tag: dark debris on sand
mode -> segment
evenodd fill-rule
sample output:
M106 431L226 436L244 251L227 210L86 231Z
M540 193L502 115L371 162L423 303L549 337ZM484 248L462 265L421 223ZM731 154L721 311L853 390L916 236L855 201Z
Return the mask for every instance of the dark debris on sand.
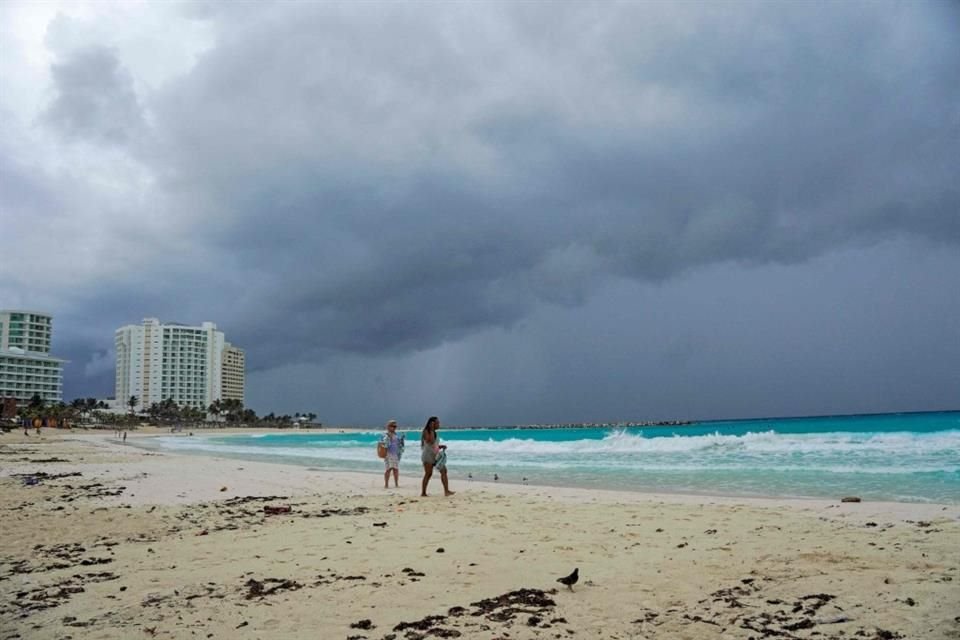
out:
M82 472L73 472L54 474L38 471L39 472L16 474L11 474L11 477L20 478L25 484L37 484L52 480L55 480L70 477L78 477L82 476Z
M521 589L472 603L470 607L456 606L449 608L446 615L432 615L412 622L401 622L393 627L394 634L385 635L381 640L393 640L399 636L404 640L424 640L430 638L446 638L475 637L479 634L489 634L497 627L505 629L516 623L524 626L544 629L568 623L564 618L551 616L557 604L550 596L556 594L556 590Z
M741 580L739 584L717 590L711 593L709 598L697 602L694 607L685 609L670 609L664 612L647 611L633 621L634 624L660 626L670 621L688 625L710 625L718 628L722 634L728 629L738 628L753 632L756 639L779 638L798 640L813 638L820 640L839 640L853 636L861 640L895 640L902 637L898 632L852 625L856 623L837 602L836 596L825 593L810 594L792 598L772 597L767 592L778 585L767 579L750 577ZM829 627L845 623L849 625L834 632L827 631Z
M27 618L31 613L60 606L66 602L75 594L85 592L85 584L104 582L119 579L116 575L110 572L94 572L73 575L44 584L37 584L29 588L15 593L15 599L8 599L0 600L0 618L10 619L14 617Z
M334 572L332 572L327 575L322 574L318 574L317 579L312 586L316 586L330 584L340 581L365 581L367 580L366 576L358 575L340 575Z
M288 579L268 578L261 580L251 578L243 585L248 589L245 598L249 600L256 598L263 598L274 594L280 591L287 591L298 590L304 586L297 581Z
M336 516L359 516L370 512L369 508L360 506L351 508L312 508L306 503L264 504L289 500L289 496L242 496L214 502L197 504L174 515L179 522L166 532L172 534L188 530L199 530L198 535L205 535L219 531L238 530L264 524L274 516L280 515L289 518L324 518Z
M82 472L52 473L38 471L33 473L13 474L9 477L18 478L24 485L29 486L43 485L61 491L60 495L44 497L47 502L62 502L71 503L79 499L88 498L97 498L119 496L126 488L122 486L116 487L110 487L98 482L94 482L78 485L56 482L65 478L82 477ZM21 505L22 508L32 503Z
M0 560L0 569L6 568L0 575L0 583L11 578L16 575L24 574L45 573L50 571L107 564L113 562L112 558L107 556L91 555L87 548L79 543L65 543L52 545L37 544L32 549L32 559Z
M357 622L350 624L350 627L355 629L368 630L375 628L375 626L370 619L364 619Z
M154 543L169 535L196 534L200 529L210 532L270 525L270 520L364 516L372 510L362 506L343 508L331 504L315 505L305 503L289 506L277 503L290 499L286 496L240 496L223 500L162 509L152 506L146 513L156 513L154 526L147 530L128 534L114 540L103 536L91 540L29 546L16 556L0 557L0 589L8 596L0 600L0 619L36 627L37 614L69 603L75 596L89 592L92 584L120 580L122 576L106 571L94 571L104 565L112 565L117 545ZM23 486L27 500L9 502L0 516L7 518L7 512L44 510L85 509L87 500L93 505L91 513L111 513L118 509L130 509L131 505L114 505L96 501L123 494L127 488L114 482L98 482L79 472L55 473L37 470L9 476L3 481ZM180 612L195 607L199 600L234 600L238 606L269 606L271 597L281 593L342 581L351 582L367 580L365 576L332 574L322 577L314 584L305 584L289 578L252 576L248 574L232 584L200 583L142 595L139 603L142 608ZM111 622L117 611L105 610L100 615L89 617L64 616L59 620L63 627L89 627ZM31 459L35 463L66 462L57 458ZM0 633L0 637L11 638L23 636ZM110 593L102 597L116 600L118 596ZM128 587L121 585L116 593L124 592ZM157 612L150 615L168 615Z

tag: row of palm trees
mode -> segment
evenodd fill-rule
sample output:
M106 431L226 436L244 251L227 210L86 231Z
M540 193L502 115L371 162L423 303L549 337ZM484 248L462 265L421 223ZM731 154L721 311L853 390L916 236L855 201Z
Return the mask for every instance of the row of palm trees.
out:
M38 394L34 394L26 405L19 408L17 413L19 418L32 421L37 418L55 420L57 424L83 424L92 420L108 408L106 404L94 398L78 398L67 404L63 402L48 403Z
M83 425L92 423L107 425L131 425L139 423L145 415L151 423L160 425L181 424L196 424L210 421L229 424L233 426L291 426L296 423L308 422L312 424L317 417L315 413L297 413L293 416L270 413L259 418L255 411L244 407L243 402L237 399L216 400L205 409L187 405L180 405L171 398L153 404L140 416L135 410L140 404L138 396L131 396L126 403L128 414L107 413L108 405L94 398L76 398L68 404L63 402L47 403L36 393L27 404L18 411L20 419L55 419L57 424Z

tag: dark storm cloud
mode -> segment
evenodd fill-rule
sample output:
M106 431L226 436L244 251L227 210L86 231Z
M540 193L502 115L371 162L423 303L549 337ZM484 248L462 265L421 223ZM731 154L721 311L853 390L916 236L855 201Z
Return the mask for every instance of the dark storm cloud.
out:
M125 143L134 131L143 127L143 119L130 74L123 68L114 51L103 47L91 47L75 53L66 60L53 65L51 71L56 94L44 116L50 124L69 138L105 143Z
M838 248L871 244L903 233L954 244L960 241L959 193L953 186L958 136L958 48L936 5L776 5L741 5L738 11L712 11L704 6L626 5L602 11L591 7L437 8L423 14L393 7L382 17L367 9L343 7L270 8L268 20L250 11L225 22L216 45L187 76L171 84L153 106L164 147L154 152L168 186L193 195L201 234L249 278L238 339L252 345L256 366L269 367L294 358L313 359L338 350L377 353L426 348L489 326L511 326L540 303L580 305L599 282L614 276L656 281L718 262L796 263ZM285 326L282 336L266 328Z
M116 327L149 316L194 323L212 319L248 352L248 367L261 372L294 364L409 356L502 330L534 335L524 322L582 308L612 282L667 284L692 273L736 266L803 265L836 252L902 241L957 249L960 244L960 191L954 186L960 145L960 58L954 6L934 3L750 3L718 5L686 3L421 5L417 4L190 4L190 18L209 24L214 38L190 69L137 96L127 63L112 49L97 46L61 56L53 69L53 97L43 119L69 141L123 143L149 186L109 202L113 210L137 212L123 229L123 268L79 291L67 317L78 320L90 305L112 310L98 331L111 337L95 344L78 332L63 338L82 369L94 377ZM675 362L683 362L703 339L675 343Z

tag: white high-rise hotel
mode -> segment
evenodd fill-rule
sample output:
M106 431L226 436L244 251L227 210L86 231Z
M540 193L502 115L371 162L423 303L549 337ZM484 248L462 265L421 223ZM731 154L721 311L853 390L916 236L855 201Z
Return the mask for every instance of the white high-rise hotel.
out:
M48 314L23 310L0 310L0 400L12 398L22 405L31 400L35 394L45 402L58 402L62 400L63 361L50 355L52 328L52 317Z
M117 330L115 336L116 358L116 374L115 397L119 406L124 406L132 395L138 399L137 410L144 410L170 397L179 405L205 409L216 400L234 398L243 401L244 370L243 351L225 342L224 335L213 322L205 322L199 327L173 323L163 324L156 318L145 318L141 325L127 325Z

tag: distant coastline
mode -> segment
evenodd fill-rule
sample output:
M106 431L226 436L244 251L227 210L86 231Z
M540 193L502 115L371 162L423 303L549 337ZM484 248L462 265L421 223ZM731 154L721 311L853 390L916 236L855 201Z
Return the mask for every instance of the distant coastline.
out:
M960 409L935 409L910 411L825 414L797 415L793 416L773 416L749 418L714 418L695 420L624 421L616 422L539 423L528 424L483 426L449 425L445 428L451 430L555 429L600 428L672 427L694 426L718 423L743 422L796 421L836 418L869 418L887 416L893 417L904 416L960 413Z
M673 420L665 420L663 421L636 421L614 422L589 422L567 423L546 423L488 426L447 426L447 430L515 430L572 429L615 428L686 426L699 424L699 421Z

